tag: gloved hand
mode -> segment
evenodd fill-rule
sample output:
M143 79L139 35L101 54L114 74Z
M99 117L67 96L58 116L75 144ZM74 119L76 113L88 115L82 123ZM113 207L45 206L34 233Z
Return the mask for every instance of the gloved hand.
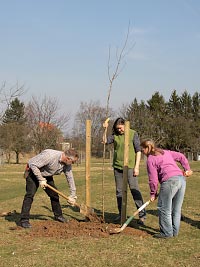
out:
M42 189L46 189L47 181L45 180L43 180L39 182L40 186Z
M76 202L77 196L70 196L72 195L68 196L68 201L67 199L68 204L71 204L69 205L74 206Z

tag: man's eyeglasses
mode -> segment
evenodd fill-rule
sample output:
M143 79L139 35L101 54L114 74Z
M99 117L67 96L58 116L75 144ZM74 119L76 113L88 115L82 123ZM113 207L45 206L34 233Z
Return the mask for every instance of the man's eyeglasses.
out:
M77 160L77 158L67 156L67 158L73 165Z

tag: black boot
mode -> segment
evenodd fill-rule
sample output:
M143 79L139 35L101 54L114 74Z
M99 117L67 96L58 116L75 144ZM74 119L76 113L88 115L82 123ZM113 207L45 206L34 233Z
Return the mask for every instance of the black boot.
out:
M131 189L131 193L137 209L138 209L144 204L142 196L139 190L135 189ZM146 212L144 208L143 210L139 212L139 218L143 220L140 220L144 222L145 217L146 219ZM143 224L142 222L141 224Z
M121 213L122 201L122 197L117 197L117 208L118 206L119 215L115 218L114 222L120 222L121 220Z

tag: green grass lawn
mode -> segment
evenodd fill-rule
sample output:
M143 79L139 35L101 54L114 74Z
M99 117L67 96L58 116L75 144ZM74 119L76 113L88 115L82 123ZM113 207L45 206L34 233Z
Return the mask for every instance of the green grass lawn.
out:
M142 266L149 267L166 267L170 266L183 267L196 267L200 265L200 172L195 172L191 178L188 178L186 192L182 212L184 220L181 224L180 232L178 237L165 240L159 240L155 239L150 235L146 237L117 234L104 238L80 237L76 237L68 239L38 237L26 238L26 232L31 230L23 229L19 231L13 231L9 228L15 226L15 220L19 219L20 210L25 190L25 182L23 175L24 164L16 165L17 164L6 165L0 166L0 212L17 211L13 216L4 216L0 217L0 266L20 267L41 266L46 267L53 266L90 266L98 267L107 266L124 267L131 266L138 267ZM91 206L97 210L102 210L102 161L93 160L91 164ZM104 205L105 215L110 214L116 215L117 211L115 196L115 187L112 168L109 163L106 163L104 173ZM46 219L53 220L53 215L50 209L50 202L45 193L39 188L34 200L31 212L31 221ZM74 164L73 169L76 182L78 199L79 202L85 202L85 169L84 165L75 166ZM156 201L147 207L147 215L146 226L141 228L142 230L152 234L158 231L158 218L157 216ZM139 184L145 202L149 199L149 193L148 180L144 163L142 163L139 179ZM57 188L68 196L68 188L64 176L60 175L55 177L55 181ZM128 198L127 215L131 216L136 209L131 198L130 192L128 192ZM63 208L64 216L72 216L78 219L80 215L72 211L67 208ZM200 170L200 162L191 162L191 166L193 170ZM60 198L61 206L65 207L66 200Z

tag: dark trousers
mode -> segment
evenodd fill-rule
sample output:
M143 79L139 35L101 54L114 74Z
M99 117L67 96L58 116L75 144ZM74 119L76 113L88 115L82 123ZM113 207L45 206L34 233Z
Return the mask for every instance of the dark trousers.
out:
M26 194L25 194L22 206L21 213L21 220L29 220L30 216L30 212L33 201L34 196L37 191L38 187L39 187L39 183L37 179L34 174L30 171L27 177L26 178ZM62 215L62 212L61 207L59 201L59 195L55 192L48 188L47 188L43 191L49 196L51 203L52 210L54 214L55 217ZM48 184L55 188L56 188L54 182L53 177L45 177L47 181Z
M143 199L141 193L139 189L138 180L138 178L133 176L133 169L128 169L128 184L134 201L137 208L137 209L141 207L144 203L143 204ZM114 171L115 180L116 188L116 195L119 214L121 214L122 195L123 181L123 170L120 170L115 168ZM139 212L139 218L146 217L146 212L145 210L141 210L143 211Z

